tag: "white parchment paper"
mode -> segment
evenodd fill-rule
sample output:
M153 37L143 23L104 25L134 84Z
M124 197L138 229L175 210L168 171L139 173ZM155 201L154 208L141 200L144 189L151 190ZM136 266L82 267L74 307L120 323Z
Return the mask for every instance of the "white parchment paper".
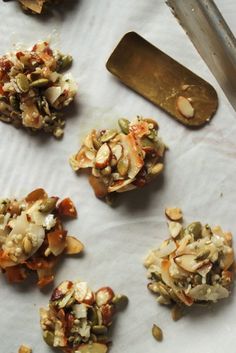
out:
M236 344L236 314L235 293L228 299L207 310L193 310L191 314L178 322L173 322L168 309L158 305L146 287L147 281L142 261L149 249L157 245L168 234L163 210L167 206L176 205L182 207L186 222L197 220L211 224L219 224L236 235L235 181L236 169L236 115L223 94L218 84L163 0L66 0L62 11L46 17L28 16L21 12L15 2L0 3L0 55L10 50L15 42L22 42L27 46L47 37L56 31L56 43L63 52L72 54L74 58L72 72L79 84L79 94L74 108L70 110L63 141L33 136L0 122L0 159L1 173L0 184L1 196L23 196L35 188L44 187L49 193L63 197L69 196L74 200L79 212L79 219L66 223L70 234L78 236L87 248L82 258L68 258L58 267L55 285L63 280L80 278L88 281L94 289L107 285L130 296L129 308L117 318L113 332L112 353L174 352L179 353L211 353L234 352ZM160 126L160 133L170 149L165 157L166 167L163 177L145 188L122 196L118 206L114 209L95 198L86 178L77 176L68 166L68 157L77 150L84 134L94 127L102 128L113 125L119 117L133 117L139 115L156 117ZM105 63L113 49L124 34L131 30L135 31L212 84L218 92L220 105L217 113L210 124L197 131L191 131L176 122L150 103L125 87L106 71ZM48 353L52 351L41 339L38 310L48 302L50 291L41 292L32 285L8 285L2 275L0 281L0 353L16 353L20 344L25 343L31 345L34 353ZM232 0L218 0L217 3L235 34L236 3ZM163 328L164 341L158 344L150 335L153 322Z

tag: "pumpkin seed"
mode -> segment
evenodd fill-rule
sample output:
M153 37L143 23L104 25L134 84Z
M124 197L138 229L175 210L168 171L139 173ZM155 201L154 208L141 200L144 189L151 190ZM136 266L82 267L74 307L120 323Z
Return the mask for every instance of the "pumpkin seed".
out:
M183 315L183 314L179 306L177 305L176 305L172 308L171 312L172 318L174 321L178 321Z
M119 119L118 122L120 128L124 134L128 134L129 132L129 127L130 123L129 120L122 118L123 119Z
M97 311L92 307L88 307L87 313L87 317L90 322L91 322L93 326L96 326L98 322L98 318Z
M117 169L120 175L123 177L127 175L129 168L130 161L129 160L127 156L123 157L125 158L120 158L117 165Z
M143 137L141 140L142 147L147 147L155 149L156 147L153 141L151 140L147 137Z
M94 334L98 335L102 335L107 334L108 330L106 326L102 325L96 325L91 328L93 329L91 329Z
M97 338L97 342L101 342L104 343L108 342L109 339L107 335L98 335Z
M68 55L64 55L66 56L62 56L59 61L59 70L64 70L70 67L72 63L73 59L72 56Z
M108 350L107 345L100 343L94 343L90 344L83 344L78 347L80 353L107 353Z
M207 259L210 254L210 250L205 250L201 252L196 256L195 260L198 261L202 261L206 259Z
M115 306L117 310L122 310L127 306L128 302L128 297L124 295L118 295L120 294L113 296L112 302Z
M163 339L163 333L161 329L161 328L154 324L153 325L152 330L152 334L154 338L158 341L162 341Z
M11 107L15 110L18 111L20 107L20 104L18 99L16 95L11 95L9 99Z
M54 340L54 334L52 332L48 331L44 331L43 337L45 342L50 346L53 346Z
M199 239L201 236L202 226L200 222L194 222L190 224L187 228L187 232L193 235L195 240Z
M106 130L106 132L102 135L100 139L102 143L103 143L107 142L113 138L117 135L117 131L115 130Z
M47 86L49 82L49 80L45 78L40 78L40 79L33 81L30 85L30 87L37 88L39 88Z
M25 93L28 92L29 88L30 84L29 86L29 81L26 76L26 75L22 74L24 73L19 73L16 77L16 81L17 85L21 92Z
M48 199L44 200L40 206L39 211L43 212L44 213L49 213L55 209L57 201L57 198L52 197L50 198L46 198Z

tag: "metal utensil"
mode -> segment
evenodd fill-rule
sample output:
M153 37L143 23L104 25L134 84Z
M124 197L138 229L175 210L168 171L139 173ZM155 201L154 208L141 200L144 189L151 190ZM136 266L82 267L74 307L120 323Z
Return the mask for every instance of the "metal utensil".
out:
M174 14L177 18L198 51L218 81L229 101L236 111L236 40L213 0L166 0L167 4L171 7Z
M217 109L218 103L217 95L215 89L207 82L145 40L135 32L130 32L123 37L111 55L107 62L106 66L109 71L116 76L125 84L164 110L180 122L188 126L198 126L202 125L211 119Z

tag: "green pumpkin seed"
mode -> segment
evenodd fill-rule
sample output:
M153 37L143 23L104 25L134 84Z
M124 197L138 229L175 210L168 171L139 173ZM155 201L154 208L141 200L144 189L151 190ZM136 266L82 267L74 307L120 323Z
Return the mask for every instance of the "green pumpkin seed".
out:
M178 305L176 305L172 308L171 313L172 318L174 321L178 321L183 315L183 313Z
M45 78L40 78L40 79L33 81L30 85L30 87L37 88L39 88L47 86L49 82L49 80Z
M18 98L17 99L16 95L11 95L9 99L11 107L15 110L18 111L20 106Z
M56 206L57 200L57 199L52 197L50 198L49 198L43 201L41 205L40 206L39 210L44 213L49 213L54 210Z
M93 326L96 326L98 322L98 318L97 311L92 307L88 307L87 313L87 317L90 322L91 322Z
M118 295L120 294L116 295L115 296L112 300L112 302L115 306L117 310L121 310L125 308L127 306L128 302L128 297L124 295Z
M199 222L194 222L190 224L187 228L187 232L193 235L195 240L199 239L201 237L202 227L201 223Z
M44 331L43 336L44 340L49 346L53 346L54 340L54 334L52 332L48 331Z
M103 143L107 142L113 138L117 135L117 131L115 130L106 130L106 132L102 135L100 139L102 143Z
M59 61L59 70L64 70L70 67L72 63L73 59L72 56L68 55L64 55L66 56L61 57Z
M107 334L108 330L106 326L102 325L96 325L91 328L93 329L91 329L94 334L98 335L102 335Z
M129 127L130 123L129 120L123 118L118 120L118 125L119 123L120 128L124 134L128 134L129 132Z
M29 88L29 82L27 78L23 73L19 73L16 77L16 81L17 85L21 92L25 93L28 92Z
M107 335L98 335L97 338L97 342L101 342L104 343L108 342L109 339Z
M163 333L161 329L161 328L154 324L153 325L152 330L152 334L154 338L158 341L162 341L163 339Z
M143 137L141 140L141 143L143 147L147 147L155 149L156 147L155 143L147 137Z
M123 177L127 175L129 168L130 161L129 160L127 156L123 158L120 158L117 164L117 169L120 175Z

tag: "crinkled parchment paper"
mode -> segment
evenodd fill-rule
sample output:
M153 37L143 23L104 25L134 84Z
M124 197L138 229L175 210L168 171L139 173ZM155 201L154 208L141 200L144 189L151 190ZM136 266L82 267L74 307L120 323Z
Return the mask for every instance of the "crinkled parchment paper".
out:
M21 12L16 2L0 3L0 53L4 54L20 41L28 46L56 32L56 44L63 52L72 54L74 58L72 72L79 84L79 94L75 105L69 110L65 136L61 142L52 138L32 136L25 132L0 123L0 159L1 173L0 184L1 196L22 196L37 187L43 187L51 194L71 197L75 202L79 212L79 219L68 222L67 227L71 235L78 235L86 247L84 257L67 259L58 267L56 281L80 278L88 281L94 289L107 285L113 286L115 291L126 293L131 300L128 309L116 319L111 353L173 352L178 353L220 353L224 350L234 352L236 344L236 306L233 293L230 298L208 309L196 309L178 322L172 322L168 308L160 307L146 288L145 270L142 266L142 260L148 251L166 237L166 222L164 216L164 207L174 205L182 207L186 221L200 220L210 224L219 224L236 235L235 199L236 195L236 113L229 105L218 84L163 0L68 0L62 10L44 17L28 16ZM68 165L68 157L77 150L84 134L94 127L101 128L113 125L119 117L131 118L137 114L156 118L160 125L160 133L170 148L166 156L166 168L163 176L147 187L122 196L117 207L113 209L95 198L85 176L78 177ZM210 82L218 92L220 105L216 115L208 126L195 131L188 130L147 101L122 85L105 70L105 63L112 50L123 35L130 30L136 31L164 51ZM0 353L16 353L21 342L31 345L36 353L52 352L41 339L38 310L40 306L46 305L51 290L42 293L36 288L28 284L11 286L1 275L0 280ZM219 7L235 33L236 3L232 0L217 0ZM154 322L164 329L164 341L158 344L151 335L151 327Z

